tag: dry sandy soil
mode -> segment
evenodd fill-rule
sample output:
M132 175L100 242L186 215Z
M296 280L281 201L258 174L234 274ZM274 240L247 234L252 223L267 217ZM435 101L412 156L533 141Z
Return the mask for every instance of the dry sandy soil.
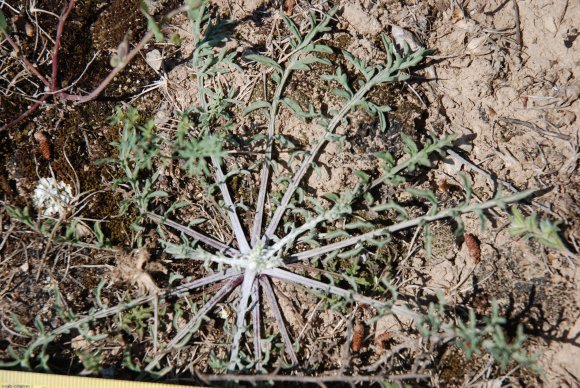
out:
M485 358L468 360L456 346L442 347L425 362L430 381L410 384L438 386L580 386L580 275L577 269L580 237L580 180L578 172L580 69L579 31L580 2L565 0L501 0L479 1L443 0L356 0L339 2L341 8L323 40L334 49L345 49L370 62L380 61L379 34L385 31L396 42L435 50L411 81L375 96L392 104L387 132L378 132L376 120L358 112L343 130L349 140L342 151L329 146L320 157L321 173L310 175L306 187L314 194L337 191L357 183L352 171L376 167L370 154L383 149L400 152L398 132L404 131L416 139L424 139L426 133L459 135L454 154L436 161L435 167L413 178L419 187L436 191L442 203L453 204L462 185L458 172L466 174L478 199L487 200L502 186L505 191L541 188L546 190L521 207L523 212L561 221L561 235L572 255L545 247L534 241L511 236L505 210L496 210L483 231L476 217L465 218L465 232L474 236L482 255L475 261L463 238L454 237L452 223L439 222L434 225L433 255L427 258L420 240L414 254L406 259L398 282L402 295L428 300L439 289L450 306L467 306L480 314L489 314L491 301L497 299L512 331L519 323L525 327L527 351L537 354L542 376L519 368L502 370ZM129 226L131 214L115 218L122 193L110 184L119 172L95 161L112 155L120 129L108 123L116 105L129 103L154 118L161 136L169 136L175 128L176 113L197 103L195 77L187 65L192 51L188 19L180 14L163 32L180 34L182 45L150 43L96 100L80 105L66 103L46 104L28 118L0 134L0 203L31 208L31 196L39 176L55 176L76 186L75 193L95 191L82 215L88 220L106 219L103 230L118 252L55 246L0 211L0 334L0 356L7 357L7 345L19 345L9 313L16 314L28 326L37 314L48 323L54 319L52 287L59 287L66 301L80 311L94 303L91 293L104 275L117 281L105 291L106 299L140 291L129 284L131 268L136 266ZM61 82L88 92L110 71L109 60L129 29L133 44L146 32L146 22L134 0L78 2L65 26L59 71ZM211 15L232 19L230 49L244 55L253 51L277 57L285 34L279 13L285 12L299 18L309 9L329 10L327 2L247 0L211 1ZM279 301L291 327L307 327L314 314L322 327L304 335L307 350L301 356L311 364L318 353L320 369L309 374L316 375L343 367L344 355L336 350L345 340L332 336L348 332L348 317L364 314L364 308L342 317L318 310L317 299L279 286L289 298ZM41 69L48 72L51 54L38 48L50 44L56 25L51 15L24 12L30 4L21 0L2 7L26 52L34 52ZM6 124L25 110L36 80L25 72L5 41L1 46L0 125ZM373 361L405 341L406 333L401 322L384 320L365 328L367 337L363 350L348 362L349 374L359 374ZM194 199L200 204L192 218L203 216L212 220L210 228L220 233L220 217L204 206L203 192L177 170L163 170L159 187L174 194L171 200ZM208 344L221 339L216 318L211 318L201 340L175 359L179 373L207 372ZM236 97L246 103L255 100L266 86L268 74L256 66L224 76L222 82L238 89ZM146 239L151 258L145 268L161 288L167 285L165 271L196 277L187 266L161 255L152 225ZM314 72L294 78L288 92L298 100L332 105L335 98ZM55 345L52 369L59 373L77 373L85 368L74 354L91 346L65 337ZM101 375L133 376L123 364L123 341L143 342L121 333L103 356ZM319 134L320 128L281 111L282 132L302 147ZM250 134L262 125L253 115L236 121L235 135ZM395 262L403 260L415 241L411 233L392 248ZM389 331L393 337L384 349L370 349L374 337ZM63 1L37 1L35 7L60 13ZM160 15L176 6L175 1L162 1L156 12ZM41 132L48 138L49 155L43 155L42 142L33 134ZM255 189L247 179L237 187L251 196ZM44 28L27 34L26 28L35 22ZM412 371L400 360L400 373ZM94 56L86 75L81 73ZM136 349L136 360L145 353ZM280 160L289 158L281 151Z

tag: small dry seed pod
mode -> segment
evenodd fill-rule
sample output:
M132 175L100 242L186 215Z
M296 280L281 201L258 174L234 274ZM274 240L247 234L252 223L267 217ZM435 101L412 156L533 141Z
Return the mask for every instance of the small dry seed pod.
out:
M528 96L521 96L520 99L524 108L526 109L528 104Z
M35 140L39 143L39 149L41 154L43 158L47 160L51 160L51 149L49 137L43 132L41 131L37 131L39 132L35 132L34 136Z
M283 5L283 9L286 14L286 15L291 16L293 12L294 8L296 4L296 0L284 0Z
M33 25L29 23L26 23L25 26L25 31L27 36L32 37L35 35L35 29Z
M365 334L365 329L364 325L360 322L356 322L354 326L353 339L351 345L351 350L355 353L359 352L362 347Z
M440 179L437 183L437 190L442 193L446 193L450 190L451 186L447 180L445 179Z
M392 335L389 331L385 331L374 339L374 345L383 349L385 349L387 343L392 339Z
M480 243L477 238L472 234L468 233L464 235L464 240L468 250L470 258L474 264L478 264L481 259L481 252Z
M472 55L484 55L489 54L492 50L486 44L489 38L485 35L483 35L472 39L467 45L466 49L466 53Z

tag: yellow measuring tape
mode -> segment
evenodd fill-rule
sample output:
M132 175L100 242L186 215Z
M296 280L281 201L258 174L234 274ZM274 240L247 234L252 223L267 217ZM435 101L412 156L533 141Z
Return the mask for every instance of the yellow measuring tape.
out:
M0 370L0 388L187 388L193 388L190 386L144 382L139 382L97 378L36 373Z

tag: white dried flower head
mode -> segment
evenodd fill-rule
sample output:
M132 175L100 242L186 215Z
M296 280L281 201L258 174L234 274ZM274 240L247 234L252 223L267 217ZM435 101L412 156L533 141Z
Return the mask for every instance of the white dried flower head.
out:
M38 182L33 195L33 203L37 210L39 210L44 216L54 216L59 215L64 218L66 210L73 200L72 189L70 185L61 181L57 181L55 178L49 177L51 178L41 178Z

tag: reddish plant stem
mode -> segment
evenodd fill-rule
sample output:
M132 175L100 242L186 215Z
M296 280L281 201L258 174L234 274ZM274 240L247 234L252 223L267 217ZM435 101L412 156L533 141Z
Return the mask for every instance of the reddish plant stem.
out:
M4 125L4 126L0 127L0 132L1 132L17 124L21 121L23 120L39 108L46 100L51 95L49 94L45 94L42 98L32 105L30 108L15 119Z
M55 92L57 90L58 78L58 55L61 44L61 40L65 22L73 8L77 0L70 0L67 8L59 18L57 29L56 37L54 46L52 62L52 75L50 89L51 92Z
M9 35L6 34L5 37L8 42L17 53L22 61L34 75L36 75L39 80L43 82L46 86L50 87L50 83L49 82L36 68L21 51L19 48Z
M100 84L90 93L86 95L74 95L63 92L56 93L58 97L68 101L74 101L78 104L92 100L98 96L124 68L143 48L154 36L153 31L148 31L139 42L122 60L120 64L116 66ZM188 10L190 6L184 5L168 13L163 19L168 20L177 15Z
M76 95L63 92L59 92L54 95L60 98L69 101L74 101L77 103L87 102L97 97L111 82L115 77L140 51L154 35L153 32L148 32L139 43L122 61L119 65L115 67L101 83L90 93L86 95Z
M20 54L20 58L33 74L37 76L49 89L50 93L45 95L25 112L15 119L0 128L1 132L17 124L36 110L46 101L49 96L53 95L55 99L60 99L68 101L73 101L77 104L90 101L97 97L112 81L115 77L144 47L154 36L153 31L148 31L138 44L123 58L121 63L111 71L105 79L90 93L86 95L79 95L69 94L62 91L58 92L58 55L65 23L77 0L70 0L67 8L59 18L52 61L52 77L50 82L41 74L23 54ZM189 5L184 5L167 14L163 19L168 20L181 13L190 9ZM16 44L9 36L5 37L14 50L20 53L19 47Z

